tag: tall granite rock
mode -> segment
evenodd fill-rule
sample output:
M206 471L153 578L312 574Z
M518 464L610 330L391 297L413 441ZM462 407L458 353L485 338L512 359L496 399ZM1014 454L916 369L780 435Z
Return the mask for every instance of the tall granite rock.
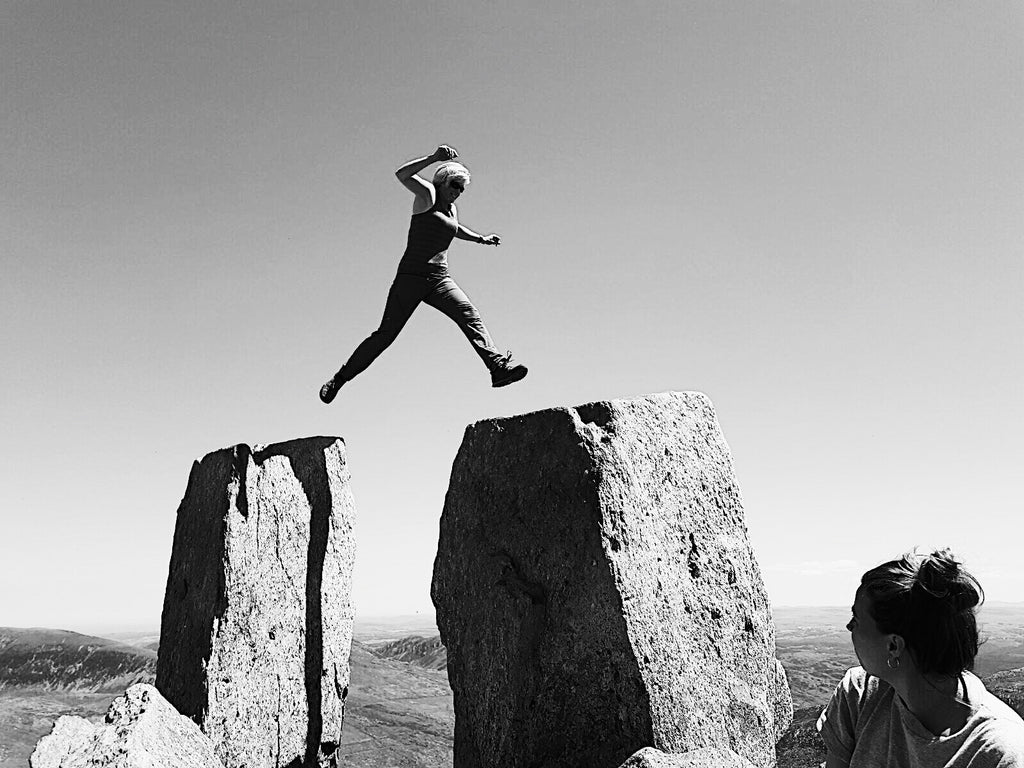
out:
M456 709L454 768L497 765L507 768L615 768L646 745L673 754L710 747L731 750L761 768L775 765L774 745L793 717L789 689L775 654L773 622L761 575L749 542L731 458L709 399L698 393L668 393L479 422L468 427L454 464L442 518L432 588Z
M197 722L211 739L227 768L272 768L333 764L340 739L348 681L353 612L350 596L354 551L354 509L343 441L338 438L316 437L250 449L246 444L215 452L195 463L178 513L163 610L156 685L170 703Z

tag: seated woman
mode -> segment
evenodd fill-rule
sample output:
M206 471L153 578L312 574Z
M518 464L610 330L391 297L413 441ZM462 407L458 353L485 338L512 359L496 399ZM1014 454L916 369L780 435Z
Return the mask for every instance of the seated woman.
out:
M455 202L470 184L470 172L463 164L453 161L459 154L452 148L443 144L431 155L410 161L396 171L397 179L415 195L406 248L388 295L379 327L359 345L346 362L320 389L319 396L324 403L332 403L340 387L366 369L396 338L419 304L425 303L444 313L458 325L490 373L492 386L502 387L520 380L527 374L527 367L514 360L510 352L503 354L496 348L474 305L448 272L447 251L454 238L481 244L499 246L500 239L497 234L481 235L460 223ZM417 174L433 163L441 161L430 183Z
M862 576L848 627L860 666L847 672L816 724L828 750L826 768L1024 768L1024 721L1008 706L987 691L981 681L970 672L979 646L975 609L983 600L980 586L947 549L924 556L912 553L873 568Z

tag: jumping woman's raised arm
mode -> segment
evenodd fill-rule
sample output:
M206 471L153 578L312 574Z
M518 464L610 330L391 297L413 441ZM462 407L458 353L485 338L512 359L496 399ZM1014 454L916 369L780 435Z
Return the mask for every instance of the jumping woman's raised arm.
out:
M420 171L435 162L451 160L458 156L457 151L446 145L441 145L430 155L409 161L398 169L395 174L399 181L417 197L416 209L428 210L434 203L434 190L432 184L416 174Z

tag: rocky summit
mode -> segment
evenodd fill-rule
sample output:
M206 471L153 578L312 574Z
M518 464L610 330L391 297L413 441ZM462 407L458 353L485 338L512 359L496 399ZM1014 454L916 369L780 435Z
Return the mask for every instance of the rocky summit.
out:
M40 741L30 759L31 768L94 768L99 765L114 768L224 768L215 755L213 744L192 721L178 713L151 685L141 683L132 686L111 704L103 724L94 724L80 717L64 716L57 721L51 733Z
M192 718L212 740L226 768L317 764L332 761L340 739L348 683L353 611L350 596L354 549L353 529L354 507L344 444L340 438L318 437L252 448L242 445L212 453L194 464L177 517L163 609L156 686L180 712Z
M792 704L784 673L776 660L772 617L760 571L748 539L741 498L727 446L707 396L674 392L478 422L468 427L454 463L443 512L432 586L456 706L454 767L547 765L614 768L647 745L671 754L710 748L730 750L761 768L775 765L775 744L792 718Z

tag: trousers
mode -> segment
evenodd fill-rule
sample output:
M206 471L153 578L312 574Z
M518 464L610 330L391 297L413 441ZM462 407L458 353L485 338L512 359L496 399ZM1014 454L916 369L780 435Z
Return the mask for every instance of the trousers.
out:
M442 312L458 325L490 372L504 366L505 357L496 349L478 312L465 293L449 275L427 276L398 273L389 291L382 319L378 328L360 343L339 372L342 381L349 381L362 372L386 349L393 343L419 304L424 303Z

